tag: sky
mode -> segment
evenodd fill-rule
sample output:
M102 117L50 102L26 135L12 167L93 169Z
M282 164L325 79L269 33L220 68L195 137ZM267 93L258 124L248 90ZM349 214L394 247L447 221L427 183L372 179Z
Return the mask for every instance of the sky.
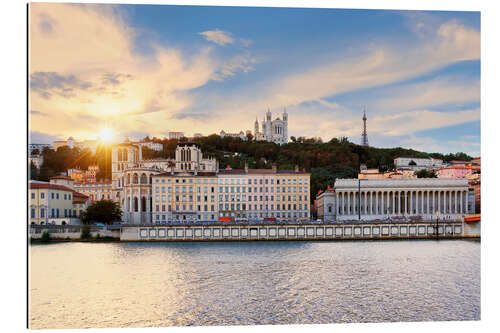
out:
M361 143L363 109L366 109L368 138L372 147L404 147L430 152L464 152L474 156L480 156L480 12L407 11L285 8L173 6L167 5L112 5L31 3L29 10L29 128L31 143L47 143L72 136L77 140L95 139L104 128L111 128L117 139L139 139L147 136L165 137L168 131L181 131L188 135L253 130L256 116L261 123L267 109L280 118L285 107L289 115L288 136L322 137L323 141L346 136L352 142Z

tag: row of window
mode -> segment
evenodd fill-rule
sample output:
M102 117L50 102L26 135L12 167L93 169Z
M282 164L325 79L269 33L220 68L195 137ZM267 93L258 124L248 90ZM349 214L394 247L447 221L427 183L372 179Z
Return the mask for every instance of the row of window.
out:
M209 211L214 212L215 210L215 205L196 205L197 211L203 211L207 212ZM195 205L175 205L175 211L181 211L181 207L182 207L182 211L194 211L194 209ZM160 211L165 212L168 208L168 212L171 212L173 207L172 205L156 205L155 208L155 212L159 212ZM161 206L161 211L160 209Z
M180 187L175 187L175 193L181 193L179 192L185 193L190 192L188 193L193 193L193 187L179 186ZM211 193L215 193L215 187L210 187L205 186L204 188L203 186L203 192L206 193L210 192ZM172 187L168 187L162 186L161 189L161 193L172 193ZM155 186L155 190L154 188L155 193L160 193L160 188L159 186ZM197 187L197 193L201 193L201 187Z
M58 193L51 192L51 199L54 199L59 200L60 197ZM65 194L61 196L63 199L64 200L72 200L72 195L70 194ZM31 199L36 199L36 192L31 192ZM40 199L44 199L45 197L45 192L40 192Z
M219 202L240 202L240 195L219 195ZM269 196L254 196L248 195L248 202L255 201L274 201L275 197L273 195ZM194 197L193 195L175 195L173 199L177 202L192 202ZM172 196L170 195L155 195L155 202L172 202ZM297 201L297 196L295 195L281 196L277 195L276 198L277 201ZM209 200L208 194L204 196L196 196L197 202L201 202L203 201L208 202ZM298 195L298 201L307 201L307 196ZM241 201L247 201L247 195L241 195ZM215 196L211 194L210 198L210 202L215 202Z
M51 214L47 217L52 218L59 218L60 216L60 212L59 208L52 208L50 212ZM63 210L64 215L61 217L69 217L73 212L73 216L76 216L76 210L66 209ZM46 209L44 208L40 208L39 217L40 218L45 218ZM36 210L35 208L31 208L30 213L30 217L32 218L36 218Z
M175 182L174 182L172 178L164 179L163 177L162 179L156 178L154 183L167 183L165 182L171 183L216 183L216 179L214 178L200 178L192 179L194 178L184 179L177 179L176 177Z
M245 203L241 204L219 204L219 211L250 210L263 210L267 211L269 210L274 211L276 206L276 210L289 211L304 211L308 211L308 204L278 204L262 205L264 204L256 205L258 204L253 205L249 204L248 207ZM160 205L156 204L154 212L167 212L165 211L172 212L175 206L175 211L195 211L193 210L200 211L211 212L215 211L215 205L174 205Z
M167 221L198 221L215 221L215 214L200 214L196 215L190 214L158 214L154 216L153 223L167 223ZM308 212L278 212L264 213L259 213L238 214L232 213L220 213L220 217L226 217L249 218L263 218L267 217L286 218L306 218L309 216Z
M234 178L219 178L219 184L236 185L243 184L241 185L252 184L261 184L259 185L268 184L274 184L274 178L264 178L244 179ZM276 181L276 185L285 184L308 184L308 178L297 178L291 178L281 179L277 178Z

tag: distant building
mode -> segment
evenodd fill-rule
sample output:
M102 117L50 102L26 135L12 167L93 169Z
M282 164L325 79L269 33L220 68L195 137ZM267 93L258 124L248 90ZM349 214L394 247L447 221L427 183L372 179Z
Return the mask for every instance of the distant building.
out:
M243 131L241 131L238 133L226 133L225 131L221 130L220 135L221 138L228 137L230 137L239 138L244 141L247 141L248 139Z
M194 133L193 138L200 138L204 136L200 133Z
M88 149L93 153L91 154L95 154L100 143L100 141L96 140L86 140L79 142L75 141L73 137L70 136L67 140L62 140L54 141L52 145L54 150L56 150L61 147L67 146L72 149L76 147L82 150Z
M34 149L38 150L40 154L42 153L43 149L43 148L47 147L48 148L52 148L52 145L50 144L42 144L32 143L28 145L29 151L29 155L31 155Z
M403 157L399 157L394 160L394 165L396 169L411 169L414 171L419 171L423 169L431 170L435 170L440 169L443 165L443 161L439 159L429 158L421 158Z
M163 149L163 145L162 143L158 143L150 141L151 142L140 142L134 143L143 147L146 147L152 150L158 151L162 151Z
M99 169L98 165L92 165L88 167L88 170L81 170L76 168L68 169L67 172L68 177L72 178L75 182L90 182L88 183L96 182L96 176L99 171Z
M262 128L260 131L258 121L256 118L254 125L254 140L259 141L264 141L273 142L277 144L286 144L288 141L288 115L285 109L282 115L283 119L277 118L275 120L271 120L272 115L269 109L267 112L265 118L262 123Z
M416 174L413 170L409 169L400 169L393 171L381 172L377 169L366 169L361 171L358 175L358 179L406 179L417 178Z
M470 165L468 166L452 166L444 167L440 169L436 172L438 178L468 178L468 177L473 175L477 170L480 170L480 167L474 167Z
M184 133L185 132L174 132L172 131L167 133L167 137L170 139L180 139L185 136Z
M28 162L31 163L33 163L36 168L39 169L43 163L43 155L30 155L28 158Z

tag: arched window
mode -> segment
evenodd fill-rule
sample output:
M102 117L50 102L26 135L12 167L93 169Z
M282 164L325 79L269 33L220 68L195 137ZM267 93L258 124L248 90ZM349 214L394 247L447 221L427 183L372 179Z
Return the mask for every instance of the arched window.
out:
M141 208L142 212L145 212L146 210L146 197L143 196L141 200Z
M133 175L133 184L138 184L138 176L135 172Z
M61 224L63 225L66 225L66 222L64 221L63 220Z
M145 173L144 172L141 176L141 184L145 184L149 183L147 181L147 177Z
M138 198L136 197L134 197L134 212L137 212L138 210Z
M123 157L123 154L121 149L118 149L118 161L121 161Z

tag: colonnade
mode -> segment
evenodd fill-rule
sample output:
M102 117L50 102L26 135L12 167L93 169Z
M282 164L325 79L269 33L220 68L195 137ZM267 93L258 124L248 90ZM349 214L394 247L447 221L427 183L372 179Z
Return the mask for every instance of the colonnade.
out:
M337 190L336 197L336 213L341 216L358 215L361 207L361 215L401 216L422 215L433 215L438 211L442 214L448 215L459 214L467 214L467 190L460 189L414 190L399 190L395 189L381 190L362 190L359 194L357 189L353 190Z

